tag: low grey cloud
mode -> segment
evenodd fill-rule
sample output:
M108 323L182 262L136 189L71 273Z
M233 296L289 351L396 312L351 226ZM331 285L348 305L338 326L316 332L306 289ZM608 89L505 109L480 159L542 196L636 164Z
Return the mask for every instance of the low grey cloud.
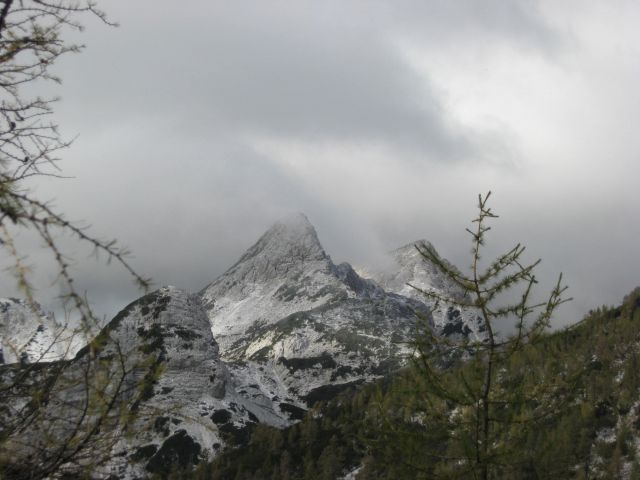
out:
M634 25L640 9L622 0L583 8L583 2L398 0L224 2L199 0L183 5L157 0L111 0L103 6L122 26L115 30L91 21L79 39L88 45L84 54L64 58L56 68L64 83L46 89L64 97L56 110L63 132L80 135L61 163L70 180L40 179L34 186L42 198L51 198L72 218L89 221L98 236L118 238L135 253L134 266L157 281L198 291L232 264L272 222L290 211L305 211L318 230L322 243L335 260L364 264L377 260L382 252L423 237L433 241L439 250L464 269L470 246L464 228L473 216L476 193L494 189L496 210L500 215L487 257L521 241L529 246L532 258L544 258L541 274L545 289L562 269L576 299L558 323L572 322L594 305L617 302L637 281L634 239L639 235L636 207L640 201L634 182L640 142L630 126L637 113L637 33ZM85 260L90 252L65 241L66 249L78 259L77 280L93 299L99 313L109 316L137 295L123 273ZM38 270L41 300L49 303L52 268L39 254L37 241L22 243ZM12 280L5 276L0 285L7 295L14 293Z

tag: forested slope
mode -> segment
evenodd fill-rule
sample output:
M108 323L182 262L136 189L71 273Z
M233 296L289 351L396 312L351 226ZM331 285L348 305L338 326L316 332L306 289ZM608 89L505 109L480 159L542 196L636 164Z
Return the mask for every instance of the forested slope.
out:
M542 340L511 356L508 370L500 373L501 389L517 388L530 393L518 411L505 414L505 425L496 441L512 444L500 470L493 473L493 477L517 479L554 478L597 479L640 478L640 394L640 289L635 289L619 307L602 307L590 312L583 321L568 329L546 335ZM348 478L369 479L426 478L465 478L464 469L451 461L450 438L470 432L451 431L449 419L456 411L444 411L435 403L432 413L418 413L428 396L417 371L411 368L383 381L341 394L330 402L320 403L299 423L282 430L258 424L250 436L209 464L201 465L196 475L200 478L227 479L333 479L350 474ZM560 394L551 402L536 397L536 390L541 378L551 376L561 383ZM541 403L553 407L539 414L534 422L519 423L518 419L536 411ZM466 368L464 364L453 368Z

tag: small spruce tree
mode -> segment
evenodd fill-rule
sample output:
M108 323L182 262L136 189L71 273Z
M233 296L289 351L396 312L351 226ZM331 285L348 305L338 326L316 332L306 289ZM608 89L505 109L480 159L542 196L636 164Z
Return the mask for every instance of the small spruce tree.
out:
M394 411L394 420L388 420L392 438L385 440L393 445L403 445L410 436L410 444L424 440L423 455L418 460L405 457L421 478L471 478L484 480L502 478L535 478L535 457L541 452L531 452L526 448L527 442L544 423L562 410L576 376L568 371L561 360L540 362L541 352L534 347L544 335L557 308L567 300L561 274L546 300L542 302L533 301L536 278L534 271L541 260L528 264L523 259L525 247L518 244L488 264L481 260L490 221L497 217L488 205L490 193L478 196L478 216L473 220L474 228L466 230L472 237L471 264L469 274L462 273L447 262L428 244L415 245L419 253L465 292L463 297L449 298L437 292L420 290L427 296L437 301L477 311L483 335L478 339L448 339L433 332L426 321L415 341L414 367L411 388L403 392L404 413ZM512 327L509 336L498 333L498 322L503 331L508 323ZM437 449L433 442L438 436ZM536 367L542 363L546 368Z

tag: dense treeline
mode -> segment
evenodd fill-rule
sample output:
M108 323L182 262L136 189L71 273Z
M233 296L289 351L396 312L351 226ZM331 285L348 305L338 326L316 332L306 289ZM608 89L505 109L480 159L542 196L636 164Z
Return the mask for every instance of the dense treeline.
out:
M623 305L615 308L603 307L591 312L581 323L569 329L548 335L512 356L507 371L502 372L500 388L518 388L531 392L530 401L518 412L509 414L509 424L498 441L511 445L511 456L499 478L518 479L614 479L623 478L640 479L640 460L637 456L640 422L640 288L625 298ZM257 424L249 439L222 454L211 464L202 464L194 475L199 478L216 479L335 479L357 469L357 479L453 478L448 463L451 439L465 432L449 430L447 420L455 411L443 412L435 402L432 415L415 415L414 406L424 401L420 375L409 368L391 378L342 394L331 401L318 405L299 423L283 430ZM536 409L536 386L542 376L553 376L566 385L552 404L556 407L532 423L519 424L516 418Z

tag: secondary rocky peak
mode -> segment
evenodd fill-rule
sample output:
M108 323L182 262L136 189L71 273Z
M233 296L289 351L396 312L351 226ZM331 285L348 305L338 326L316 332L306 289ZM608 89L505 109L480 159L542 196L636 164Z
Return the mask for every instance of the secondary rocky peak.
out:
M408 285L408 283L419 288L436 289L444 291L455 298L461 293L459 287L451 282L438 267L425 258L420 252L426 248L435 249L431 243L424 239L420 239L398 248L390 252L389 256L393 261L374 276L383 284L384 288L406 295L423 299L423 295Z
M217 398L224 395L224 376L215 373L223 370L219 362L219 349L211 333L208 318L198 296L172 286L165 286L138 299L123 309L109 324L109 338L118 345L122 352L135 352L142 343L146 351L158 354L164 363L164 377L168 378L175 395L185 399L195 400L205 393ZM174 382L172 375L183 376L186 369L196 382ZM165 381L161 379L160 384Z
M434 249L432 244L423 239L403 246L389 253L389 261L383 268L369 272L368 276L387 292L392 292L425 304L431 311L436 329L440 333L447 335L456 334L478 339L484 336L481 323L478 319L478 311L474 308L462 308L456 302L461 300L468 302L465 291L442 272L440 268L424 257L419 251L428 248ZM435 293L444 298L450 298L452 302L440 302L425 295L423 291ZM452 268L456 268L445 260Z
M47 390L48 404L38 421L31 422L17 434L16 443L23 446L11 460L17 464L30 462L50 446L52 432L64 439L75 438L74 427L82 433L98 424L106 432L98 444L92 443L90 453L109 454L109 461L92 477L125 479L148 478L152 473L163 479L176 464L185 467L200 460L213 457L222 446L260 422L281 427L288 422L286 415L280 411L275 413L269 401L255 401L240 394L226 365L220 360L218 346L211 332L208 318L198 296L174 287L163 287L132 302L113 318L91 345L81 350L75 358L61 364L62 370L55 370L55 382ZM100 413L100 424L94 421L95 414L76 407L95 403L96 395L102 400L111 400L116 407L87 411ZM4 408L0 410L0 424L8 423L12 410ZM99 380L100 393L87 385L85 375ZM10 308L18 301L0 301L0 308ZM127 420L122 432L123 414L130 412L137 414ZM48 435L43 435L39 425L46 425ZM27 402L17 402L19 410ZM48 371L38 368L35 373Z

